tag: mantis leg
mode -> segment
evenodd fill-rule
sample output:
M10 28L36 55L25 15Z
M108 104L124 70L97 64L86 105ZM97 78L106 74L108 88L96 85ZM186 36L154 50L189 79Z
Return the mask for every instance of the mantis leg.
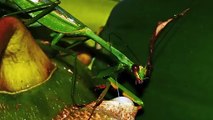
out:
M90 120L95 110L101 103L103 99L107 93L110 87L110 83L108 81L106 84L106 87L99 96L97 100L96 99L96 104L95 104L91 113L89 119Z
M56 2L46 3L41 5L37 5L39 6L29 8L15 12L4 15L3 17L7 16L11 16L19 14L28 13L30 13L43 10L43 11L33 18L29 20L24 24L28 26L31 24L36 22L36 21L52 11L56 6L58 6L59 3L60 5L60 1L54 1Z
M118 87L120 91L121 90L123 92L124 96L126 96L132 100L134 102L141 106L145 105L144 104L142 100L133 93L126 88L122 85L120 84L115 80L111 77L110 76L107 80L112 84L110 85L114 85Z
M117 82L116 80L111 77L110 77L106 79L110 82L107 82L106 87L99 97L98 98L95 106L99 105L103 99L109 89L110 85L117 86L117 88L119 88L123 93L125 95L130 98L130 99L136 103L141 106L143 106L143 101L133 93L126 88L122 85Z
M94 106L93 112L92 110L89 120L91 118L97 106L100 105L103 99L107 93L111 85L116 86L121 90L123 91L123 95L124 94L134 102L141 106L143 106L143 102L140 98L135 95L130 91L120 84L115 80L111 77L110 77L106 79L110 82L107 82L106 87L103 91L99 96L97 100L96 99L96 104Z
M108 81L106 84L106 87L99 96L97 100L96 101L96 105L94 106L98 106L101 102L107 93L111 85Z

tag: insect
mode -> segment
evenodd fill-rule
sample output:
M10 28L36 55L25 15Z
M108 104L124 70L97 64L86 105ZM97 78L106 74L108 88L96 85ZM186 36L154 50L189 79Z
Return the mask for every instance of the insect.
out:
M53 1L45 0L34 1L26 0L13 0L12 2L14 3L16 7L20 11L15 12L5 15L6 16L11 16L26 13L32 17L32 19L29 19L25 21L25 25L27 26L31 25L35 25L35 23L38 23L48 28L54 32L53 36L54 36L53 40L51 42L51 46L56 49L67 52L67 49L57 46L57 43L65 36L70 36L85 37L86 39L84 40L90 39L94 40L96 42L101 45L104 49L108 50L117 60L117 65L111 67L111 72L117 72L125 70L129 71L134 75L136 84L142 84L145 77L150 77L152 67L151 58L154 48L154 44L161 30L169 23L180 16L183 16L188 10L188 9L184 11L172 18L171 18L164 22L159 23L151 40L150 49L150 56L148 59L147 66L144 67L140 65L138 65L134 63L124 54L107 42L97 35L89 28L77 19L62 8L57 5L61 2L57 0ZM115 85L121 90L136 103L141 106L143 106L143 101L138 97L122 85L117 82L111 75L106 78L111 84ZM104 72L100 73L99 77L104 77ZM83 41L79 41L79 45L81 42ZM99 97L102 98L103 96Z
M135 74L137 79L137 83L141 83L141 82L145 76L146 72L146 68L141 66L137 66L138 69L131 69L136 67L136 65L128 58L125 55L115 48L108 43L104 41L101 37L97 36L94 32L85 25L75 18L70 14L61 8L62 7L56 6L61 2L57 1L52 2L50 1L37 1L35 2L27 0L13 0L13 1L21 10L17 12L14 12L5 16L10 16L19 14L24 13L28 13L34 19L27 20L24 25L31 25L37 21L39 23L45 26L55 32L54 37L51 43L52 47L54 47L59 48L56 45L61 38L66 35L67 36L81 36L92 39L93 40L98 43L104 48L109 51L116 57L118 61L118 65L114 66L113 69L118 72L119 71L123 71L121 70L127 69ZM116 84L123 91L127 92L132 99L138 104L142 106L143 102L136 96L129 91L121 85L117 83L116 82L113 77L108 77L107 80L111 83Z

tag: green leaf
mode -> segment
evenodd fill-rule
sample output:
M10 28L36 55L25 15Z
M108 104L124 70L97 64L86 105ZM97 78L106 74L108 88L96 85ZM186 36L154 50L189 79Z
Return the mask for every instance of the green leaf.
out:
M62 7L70 13L81 21L94 31L98 31L100 28L100 27L104 26L109 16L112 9L118 2L119 1L109 0L71 0L73 1L67 0L61 0L61 2L60 6Z
M145 104L143 113L139 114L136 119L139 120L186 120L208 120L213 119L212 112L213 108L212 104L213 96L212 92L213 90L213 77L212 70L213 62L212 52L213 50L212 43L213 34L211 34L213 17L210 17L212 6L212 1L208 0L204 1L196 0L191 1L181 0L152 0L148 1L142 0L125 0L113 10L108 23L110 23L110 28L105 33L106 39L108 35L107 32L111 31L120 36L134 52L139 59L140 64L145 65L147 60L149 43L157 23L159 21L165 20L189 7L191 9L187 14L171 24L164 30L156 44L153 59L153 72L147 88L143 92L140 88L137 92L140 92ZM131 57L130 53L128 56Z
M82 67L74 66L78 68L78 70L77 81L73 80L73 72L72 74L73 69L69 66L65 65L70 62L74 62L69 59L69 62L65 63L67 62L58 59L54 59L58 66L58 69L57 69L49 80L43 84L37 87L25 92L21 93L15 95L1 94L0 101L0 119L51 119L62 109L67 105L76 104L83 104L87 103L96 99L96 97L90 88L91 79L89 78L92 78L89 74L87 69ZM75 87L74 92L74 94L71 93L71 87ZM77 82L75 86L73 86L72 82ZM71 98L74 98L76 102L74 103ZM85 76L80 76L83 74ZM69 57L73 57L71 56L66 56Z

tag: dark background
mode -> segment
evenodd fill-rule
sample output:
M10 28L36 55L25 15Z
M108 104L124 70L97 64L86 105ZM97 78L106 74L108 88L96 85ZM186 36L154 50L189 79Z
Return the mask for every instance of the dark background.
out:
M213 112L213 93L212 95L213 87L213 75L212 71L213 61L212 50L213 52L213 39L212 29L213 25L212 6L213 1L207 0L151 0L147 1L143 0L122 0L113 10L102 35L106 39L110 40L114 46L118 48L135 61L134 62L145 65L147 60L149 43L153 32L158 21L165 20L182 11L187 8L191 8L187 15L179 19L168 26L166 28L160 36L155 46L155 52L153 56L153 67L154 69L149 83L144 91L139 91L141 97L145 104L143 109L144 111L138 115L137 120L185 120L213 120L212 110ZM108 38L110 33L116 34L116 36ZM130 47L133 52L132 54L129 50L126 45ZM133 55L134 53L138 59L137 61Z

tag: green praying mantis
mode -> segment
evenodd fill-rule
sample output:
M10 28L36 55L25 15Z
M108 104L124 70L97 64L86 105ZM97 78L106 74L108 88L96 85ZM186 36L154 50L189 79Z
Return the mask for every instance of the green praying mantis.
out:
M158 24L151 40L150 48L148 60L147 65L144 67L140 65L137 65L124 54L107 42L97 35L89 28L69 13L62 8L57 5L61 2L57 0L40 0L36 1L32 0L13 0L11 1L18 11L5 15L6 16L11 16L23 13L26 13L33 18L25 21L25 25L28 26L38 23L54 31L54 37L50 44L54 48L67 51L61 48L56 45L64 36L70 36L85 37L93 40L99 44L105 49L111 53L117 59L118 63L116 66L112 66L114 72L119 72L125 70L129 71L134 75L136 84L142 84L146 77L150 77L152 66L151 58L153 53L154 48L154 44L159 34L167 24L179 17L184 15L189 9L187 9L171 18ZM111 84L115 85L127 95L133 101L140 106L143 106L143 101L138 97L122 85L117 82L114 77L108 76L106 78ZM99 99L102 99L107 91L107 88L103 94L104 95L100 95ZM101 75L98 77L106 77ZM102 74L104 73L99 73Z

